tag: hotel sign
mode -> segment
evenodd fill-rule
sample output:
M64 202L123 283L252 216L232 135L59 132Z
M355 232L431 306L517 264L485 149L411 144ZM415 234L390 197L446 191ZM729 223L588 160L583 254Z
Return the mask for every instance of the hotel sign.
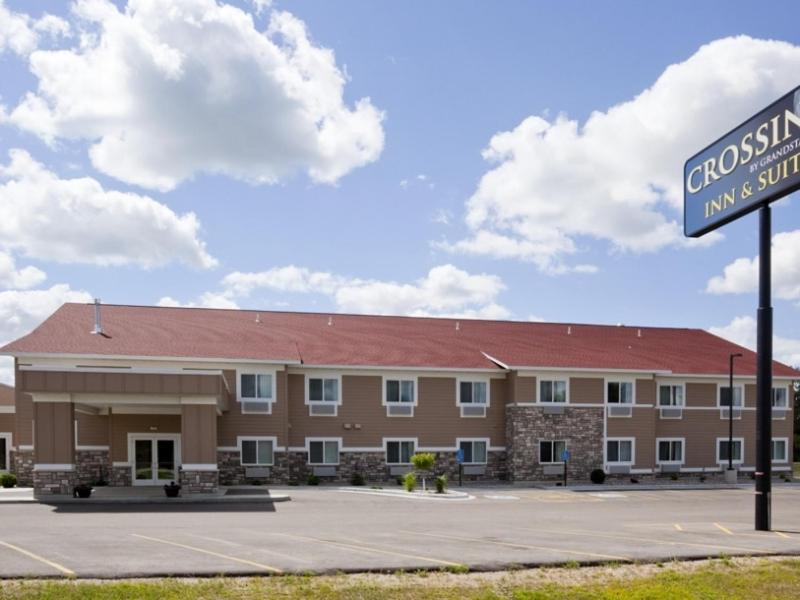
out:
M684 234L690 237L698 237L800 188L800 88L799 86L688 160L684 168Z

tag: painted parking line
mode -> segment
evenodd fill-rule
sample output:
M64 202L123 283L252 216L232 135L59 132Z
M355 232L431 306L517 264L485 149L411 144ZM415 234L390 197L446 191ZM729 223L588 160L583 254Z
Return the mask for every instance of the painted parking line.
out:
M249 551L255 551L275 556L292 561L309 564L313 562L311 559L297 557L285 553L254 546L250 544L243 544L213 537L190 533L185 534L200 539L213 542L224 545L235 547L244 548Z
M711 543L665 540L661 540L651 537L646 538L623 535L597 533L592 531L580 530L545 530L539 529L519 528L538 533L550 533L556 535L567 535L613 539L624 541L632 541L675 546L683 546L709 548L713 548L725 550L733 550L751 553L772 553L771 549L760 549L740 546L724 545Z
M526 550L537 550L581 556L597 559L631 562L632 558L618 555L611 555L581 551L571 550L554 547L549 547L511 542L504 542L480 538L476 538L438 534L426 532L400 530L400 533L405 533L413 535L420 535L437 538L459 541L475 542L481 544L488 544Z
M131 536L150 541L173 546L212 556L258 568L259 569L279 574L283 572L281 569L275 567L228 555L193 546L186 545L168 540L164 540L159 538L155 538L133 533Z
M731 530L727 528L716 522L712 524L718 529L729 535L733 536L734 534Z
M784 538L791 539L788 535L780 531L774 531L775 534L780 537Z
M462 563L455 562L419 555L387 550L375 547L374 545L368 545L362 542L348 543L320 538L310 537L293 534L275 532L271 534L288 537L308 542L313 542L327 544L332 546L368 554L379 553L404 558L408 558L445 566L458 567L460 568L466 566Z
M674 527L677 531L684 531L683 527L680 524L676 523L675 522Z
M51 567L60 572L64 575L70 577L75 577L75 572L68 568L17 546L0 540L0 545L16 551L34 560L38 561Z

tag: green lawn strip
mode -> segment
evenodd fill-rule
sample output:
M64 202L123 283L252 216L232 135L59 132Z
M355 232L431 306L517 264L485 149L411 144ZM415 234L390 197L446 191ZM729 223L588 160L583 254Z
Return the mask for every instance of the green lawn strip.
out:
M747 599L800 598L800 559L754 559L744 562L735 559L713 561L699 565L676 563L647 567L645 576L637 575L643 569L625 566L589 569L571 568L509 572L505 574L405 574L394 576L279 577L185 580L176 579L92 582L70 581L13 581L0 584L0 599L72 600L93 600L127 598L146 600L220 599L251 600L261 599L390 600L397 598L413 600L442 599L492 600L496 599L535 600L555 598L604 600L717 598Z

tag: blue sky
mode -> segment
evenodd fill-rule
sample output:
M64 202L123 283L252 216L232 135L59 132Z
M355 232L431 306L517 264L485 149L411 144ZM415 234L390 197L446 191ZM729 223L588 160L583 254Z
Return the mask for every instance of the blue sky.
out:
M238 306L244 308L447 315L710 328L742 343L753 343L756 301L751 261L756 256L756 216L748 216L690 248L673 227L682 220L678 196L684 159L798 83L800 36L788 17L795 5L776 1L763 11L746 2L663 3L621 2L273 2L231 2L233 13L210 0L175 1L180 14L167 16L161 0L111 4L98 0L73 3L4 1L0 11L0 217L0 317L0 339L14 338L36 324L60 302L96 296L109 303ZM794 198L775 206L775 287L776 354L800 364L800 215ZM203 25L186 26L189 16L206 18ZM325 119L336 127L321 133Z

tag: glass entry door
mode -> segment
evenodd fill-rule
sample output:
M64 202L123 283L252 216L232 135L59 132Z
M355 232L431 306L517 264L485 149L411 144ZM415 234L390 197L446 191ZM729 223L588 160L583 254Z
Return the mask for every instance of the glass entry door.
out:
M177 480L176 450L177 438L136 437L133 441L134 463L134 485L154 485Z

